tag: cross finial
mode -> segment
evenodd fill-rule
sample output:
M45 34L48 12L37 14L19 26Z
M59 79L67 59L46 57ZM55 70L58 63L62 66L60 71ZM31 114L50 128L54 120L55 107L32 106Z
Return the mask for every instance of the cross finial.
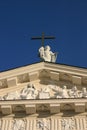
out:
M44 40L47 39L55 39L55 37L53 36L45 36L44 32L43 31L42 36L33 37L30 39L35 40L41 40L41 44L44 48Z

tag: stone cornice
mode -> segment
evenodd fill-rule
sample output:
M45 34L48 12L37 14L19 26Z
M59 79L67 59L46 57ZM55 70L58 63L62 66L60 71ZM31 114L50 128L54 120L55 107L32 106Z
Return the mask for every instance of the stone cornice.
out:
M60 72L67 73L75 75L83 76L87 76L87 69L83 68L80 68L66 65L55 64L47 63L47 61L44 65L45 69L51 69L49 70Z
M85 112L87 108L87 99L51 99L49 100L46 99L42 100L22 100L6 101L0 101L0 105L1 111L3 114L11 114L13 112L13 108L17 106L24 106L24 110L26 113L27 114L37 113L35 112L38 110L38 106L40 107L41 105L41 109L43 106L42 112L45 108L47 109L52 113L59 113L63 108L63 111L66 110L72 110L76 112ZM69 108L70 106L70 109Z
M82 84L86 84L87 86L87 69L75 67L64 65L57 64L45 62L42 62L34 64L31 65L18 68L3 72L0 73L0 88L4 88L13 86L17 86L18 83L20 83L34 81L42 77L43 77L43 73L45 78L46 77L47 77L53 80L54 80L58 81L62 79L62 81L65 80L69 81L73 84L81 85ZM45 72L45 75L44 73L42 72Z
M23 100L6 100L2 101L4 100L0 101L0 105L8 105L6 104L10 105L8 104L12 105L16 105L15 104L17 105L20 104L18 105L23 104L49 104L53 103L64 104L65 103L66 104L75 103L79 103L84 102L82 103L87 103L87 98L83 99L85 98L79 98L81 99L77 98L79 99L75 98L71 98L73 99L68 98L66 99L38 99L40 100L36 99L31 99L27 100L29 99Z
M18 68L10 70L3 72L0 73L0 79L4 79L7 78L12 77L23 74L27 73L31 72L29 73L36 71L44 69L46 69L57 72L69 73L75 75L83 76L87 76L87 69L75 67L64 65L56 64L45 62L42 62L34 64L31 65Z

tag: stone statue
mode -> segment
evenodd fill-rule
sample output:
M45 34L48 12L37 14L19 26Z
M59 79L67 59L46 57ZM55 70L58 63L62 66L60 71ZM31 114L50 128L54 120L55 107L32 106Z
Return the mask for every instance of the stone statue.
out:
M21 119L17 120L15 119L13 123L12 130L25 130L25 121Z
M49 86L44 87L46 88L41 88L40 92L39 93L39 99L49 99L50 97L50 90Z
M33 84L28 84L27 87L26 87L22 90L20 95L22 99L36 99L36 98L38 94L38 92L35 88Z
M82 96L83 98L87 98L87 92L86 88L82 88Z
M53 52L49 50L51 50L50 46L46 45L48 46L42 47L40 47L39 50L39 55L42 60L50 62L56 62L57 54L58 53L53 53Z
M39 48L39 55L41 59L44 59L44 47L43 46Z
M67 88L64 84L61 95L63 99L64 98L69 98L68 91L67 93Z
M57 95L56 98L69 98L68 91L67 90L67 86L64 85L63 88L58 87L58 90L56 94Z
M69 92L70 99L71 98L78 98L79 96L78 91L76 86L74 86Z
M16 90L15 92L11 92L7 93L4 97L4 100L13 100L20 99L20 95Z

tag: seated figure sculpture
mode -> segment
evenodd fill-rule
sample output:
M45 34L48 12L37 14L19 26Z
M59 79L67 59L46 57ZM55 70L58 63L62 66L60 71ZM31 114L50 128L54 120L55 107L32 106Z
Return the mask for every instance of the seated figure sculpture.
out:
M58 53L53 53L53 52L49 50L51 50L50 46L46 45L48 46L42 47L40 47L39 50L39 55L42 60L49 62L56 62L57 54Z
M39 93L39 98L42 99L46 99L50 98L50 89L48 85L46 88L41 88L40 92Z
M85 98L87 98L87 91L85 87L83 88L82 89L80 96L80 97Z
M68 91L67 90L67 86L64 85L63 88L60 88L58 89L56 98L69 98Z
M28 84L27 87L26 86L23 90L22 88L21 94L22 95L20 95L22 99L36 99L36 98L38 94L38 92L35 88L33 84Z
M74 87L69 91L69 94L70 98L78 98L79 96L78 91L76 86L72 86Z

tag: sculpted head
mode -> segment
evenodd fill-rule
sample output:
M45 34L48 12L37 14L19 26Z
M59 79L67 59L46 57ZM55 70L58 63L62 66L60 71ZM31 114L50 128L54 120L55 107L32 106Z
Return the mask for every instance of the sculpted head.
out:
M67 89L67 85L66 87L64 84L63 89Z
M47 45L46 47L45 45L45 50L50 50L51 49L49 45Z

